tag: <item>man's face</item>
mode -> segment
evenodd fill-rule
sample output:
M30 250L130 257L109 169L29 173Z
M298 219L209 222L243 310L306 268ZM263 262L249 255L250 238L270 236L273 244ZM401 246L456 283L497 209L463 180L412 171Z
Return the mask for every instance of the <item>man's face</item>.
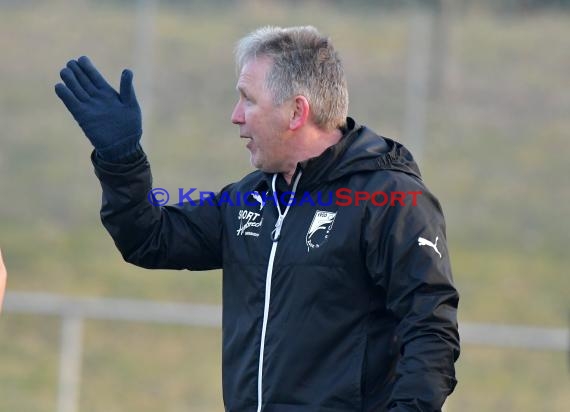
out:
M263 171L273 173L287 171L287 154L290 149L286 143L286 136L289 124L289 105L285 103L279 106L273 105L272 94L266 87L265 80L272 63L271 59L267 57L253 58L243 66L237 84L237 89L240 95L239 99L232 113L231 119L234 124L239 125L241 138L249 139L247 146L251 154L250 159L253 166Z

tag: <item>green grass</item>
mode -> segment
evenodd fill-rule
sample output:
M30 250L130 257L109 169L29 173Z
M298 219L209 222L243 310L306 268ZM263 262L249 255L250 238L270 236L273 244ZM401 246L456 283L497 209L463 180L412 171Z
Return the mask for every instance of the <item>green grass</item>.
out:
M59 324L58 320L50 317L38 317L23 315L2 315L3 319L0 323L0 411L19 411L26 412L49 411L55 410L58 372L58 352Z
M88 355L84 359L82 395L80 409L86 411L123 411L127 410L150 411L164 410L177 411L218 411L223 409L221 391L220 371L221 335L219 330L136 324L127 324L116 322L91 322L86 333Z
M567 389L568 385L568 371L567 354L525 350L472 347L465 346L461 360L457 363L457 376L459 383L455 393L447 401L447 410L466 412L493 411L565 411L568 406L569 398Z
M438 98L431 99L425 149L421 166L429 187L439 196L447 216L449 244L455 277L461 293L460 319L466 321L528 324L562 327L567 324L570 257L568 251L570 189L567 184L570 122L570 101L565 87L570 61L561 41L570 34L568 14L547 13L506 18L476 13L451 17L444 82ZM116 7L109 2L29 2L0 7L0 118L2 137L0 156L0 242L9 270L9 290L36 291L89 297L98 296L210 303L221 303L221 277L219 272L147 271L125 264L99 221L100 189L89 160L90 146L52 90L66 60L87 53L115 86L123 66L135 70L135 88L144 68L135 66L135 14L128 6ZM235 39L261 24L313 24L331 36L344 59L351 93L351 112L358 121L402 142L409 15L402 11L322 8L319 4L261 7L245 1L243 8L171 7L162 5L158 8L152 65L152 113L145 115L144 142L152 162L155 186L171 189L184 186L213 191L249 172L248 156L229 118L236 96L232 50ZM116 322L87 322L86 326L80 406L82 411L220 411L220 331ZM449 402L449 411L562 410L569 402L565 353L465 347L458 366L459 387ZM0 411L51 411L55 409L60 324L58 319L8 314L0 319Z

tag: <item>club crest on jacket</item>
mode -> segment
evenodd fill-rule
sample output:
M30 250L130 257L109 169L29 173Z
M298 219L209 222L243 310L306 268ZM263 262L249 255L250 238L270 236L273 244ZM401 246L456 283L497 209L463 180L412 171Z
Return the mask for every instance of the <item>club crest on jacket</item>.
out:
M329 238L329 234L332 229L337 212L334 212L317 210L306 235L307 251L321 247Z

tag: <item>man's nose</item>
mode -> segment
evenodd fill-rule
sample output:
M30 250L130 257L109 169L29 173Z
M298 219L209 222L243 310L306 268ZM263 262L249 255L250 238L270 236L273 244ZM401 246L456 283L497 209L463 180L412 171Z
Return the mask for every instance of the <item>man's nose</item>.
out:
M241 102L238 101L235 106L231 116L231 120L233 124L242 124L245 122L244 111L243 111Z

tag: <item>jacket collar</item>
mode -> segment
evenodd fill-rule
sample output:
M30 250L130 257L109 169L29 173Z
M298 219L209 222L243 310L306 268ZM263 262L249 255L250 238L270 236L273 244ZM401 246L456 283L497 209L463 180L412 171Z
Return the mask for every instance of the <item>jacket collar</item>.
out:
M400 171L421 178L420 171L411 154L403 145L390 139L377 135L365 126L358 125L353 118L348 117L346 125L342 130L343 136L337 143L329 147L320 155L298 163L293 177L293 181L301 170L303 174L297 189L309 190L320 184L332 181L353 173L385 169ZM273 173L260 172L258 181L254 185L254 190L261 192L270 190ZM280 192L290 190L289 186L280 174L277 180L277 187Z

